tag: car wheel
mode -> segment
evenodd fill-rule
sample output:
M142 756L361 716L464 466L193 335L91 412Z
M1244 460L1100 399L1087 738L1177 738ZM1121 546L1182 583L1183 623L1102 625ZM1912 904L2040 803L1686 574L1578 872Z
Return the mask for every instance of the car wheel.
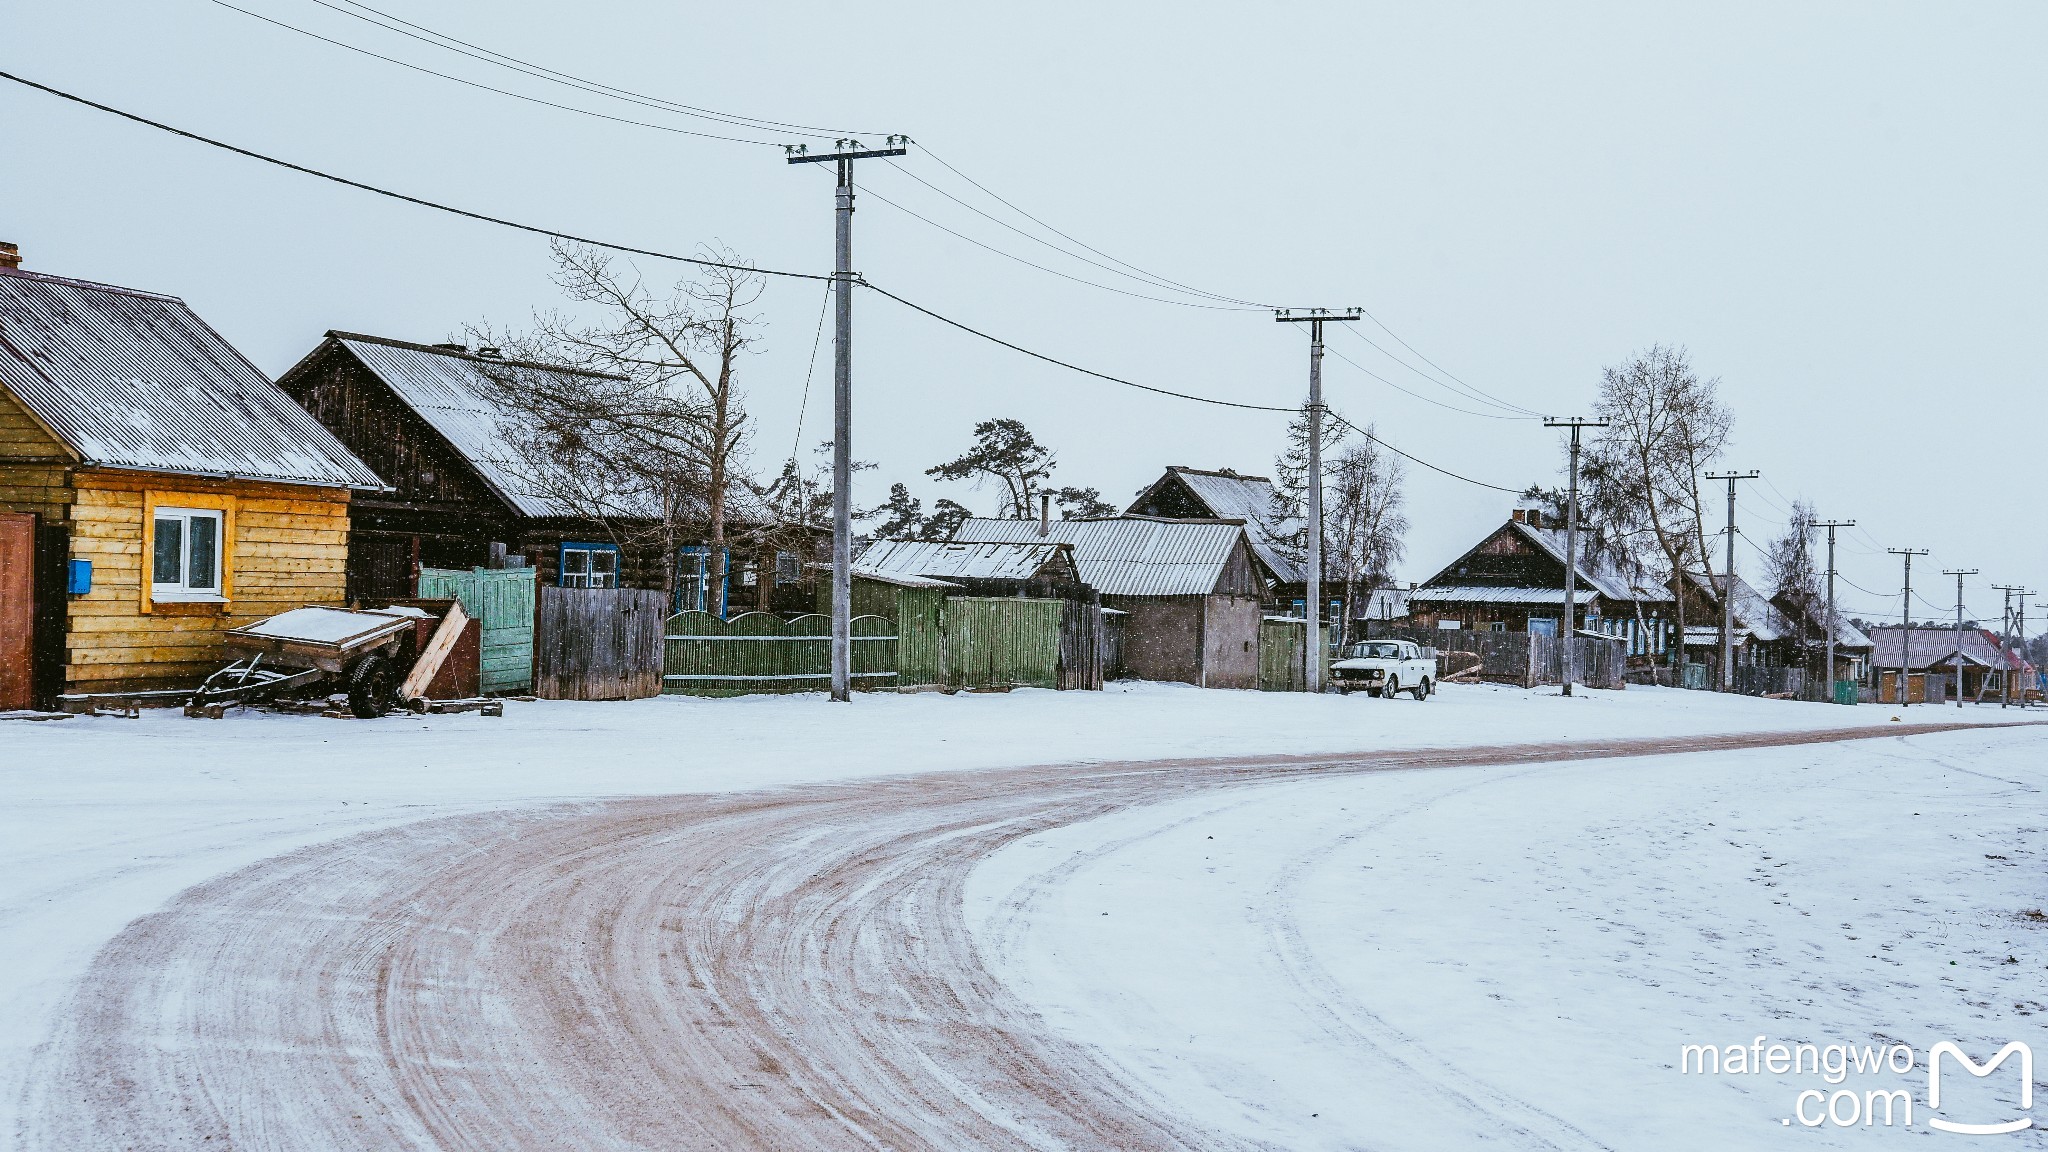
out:
M1426 700L1431 693L1432 689L1429 681L1425 679L1418 684L1414 691L1414 698L1419 702Z
M1401 691L1397 678L1389 676L1381 690L1381 698L1392 699Z

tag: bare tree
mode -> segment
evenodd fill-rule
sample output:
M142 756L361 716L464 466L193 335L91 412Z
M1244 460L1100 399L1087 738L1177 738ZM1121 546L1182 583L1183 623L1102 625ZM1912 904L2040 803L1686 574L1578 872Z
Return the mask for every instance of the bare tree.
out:
M1324 506L1329 555L1341 575L1344 594L1344 628L1357 616L1357 601L1362 597L1368 602L1375 591L1392 583L1394 567L1405 557L1404 535L1410 523L1405 515L1404 468L1399 460L1384 452L1373 436L1375 426L1367 425L1365 440L1339 449L1326 472L1327 490Z
M597 519L616 535L659 544L665 588L673 590L678 547L686 536L700 530L707 539L714 612L725 614L729 497L744 480L740 464L749 426L736 375L741 357L752 345L762 279L727 249L705 252L720 265L657 292L631 265L600 249L557 239L553 280L578 310L537 312L531 332L495 338L487 327L472 328L475 337L504 346L521 359L582 369L574 377L515 370L490 373L504 418L501 431L518 452L522 479L561 497L575 513Z
M1718 380L1699 378L1683 349L1656 344L1620 365L1605 368L1596 413L1611 422L1586 452L1582 478L1588 502L1597 509L1612 546L1645 562L1654 557L1677 593L1678 662L1683 662L1686 575L1697 567L1712 586L1713 574L1706 543L1704 507L1700 487L1701 473L1728 444L1733 417L1718 399Z
M1811 664L1814 653L1814 641L1808 625L1825 614L1822 576L1816 564L1812 546L1818 516L1809 502L1795 498L1785 533L1771 542L1765 554L1766 576L1774 598L1792 606L1797 643L1805 663ZM1832 621L1823 621L1823 626L1830 629L1835 626Z

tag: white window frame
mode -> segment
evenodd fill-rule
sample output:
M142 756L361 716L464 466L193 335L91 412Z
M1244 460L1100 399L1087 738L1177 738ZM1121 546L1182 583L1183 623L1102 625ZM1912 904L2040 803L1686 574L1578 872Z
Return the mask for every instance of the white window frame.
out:
M227 518L224 509L208 509L158 505L152 511L151 554L144 559L150 566L151 586L150 599L154 602L224 603ZM196 588L191 586L192 536L191 525L194 520L207 520L213 523L212 582L211 587ZM156 553L161 541L161 530L157 525L164 521L176 521L179 525L179 572L176 581L166 582L156 580Z
M622 559L619 548L612 544L588 542L565 542L560 546L558 580L558 586L573 588L618 588L619 582ZM611 567L608 573L600 574L594 561L598 555L609 557ZM580 572L570 572L569 558L573 555L581 556L583 566Z

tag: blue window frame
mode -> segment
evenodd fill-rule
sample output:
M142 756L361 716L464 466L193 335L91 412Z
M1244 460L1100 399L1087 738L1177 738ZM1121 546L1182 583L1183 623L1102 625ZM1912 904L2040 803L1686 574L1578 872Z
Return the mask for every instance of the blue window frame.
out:
M709 546L693 545L679 548L675 611L711 612L721 604L731 605L729 551L724 571L716 571ZM718 588L719 594L714 597L713 586Z
M619 588L620 550L616 545L608 543L564 541L559 547L558 586L572 588Z

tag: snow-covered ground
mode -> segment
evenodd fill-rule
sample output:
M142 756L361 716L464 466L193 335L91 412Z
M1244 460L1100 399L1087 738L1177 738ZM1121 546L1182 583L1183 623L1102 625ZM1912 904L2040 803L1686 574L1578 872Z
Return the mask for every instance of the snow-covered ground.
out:
M12 1136L26 1054L47 1032L64 994L95 952L125 925L195 884L305 845L391 824L478 809L603 796L729 791L889 774L1017 765L1192 756L1335 752L1610 736L1647 736L1885 724L1890 709L1799 704L1650 689L1559 698L1556 692L1453 686L1426 703L1209 691L1144 684L1095 693L872 697L835 707L816 697L511 704L505 716L393 717L367 722L244 713L216 723L155 712L136 720L85 718L39 723L0 721L0 875L0 1132ZM1583 802L1637 803L1634 793L1612 794L1577 788ZM1920 707L1908 720L1953 719L1957 712ZM1621 769L1594 766L1588 779L1622 782ZM1358 894L1339 887L1315 898L1350 902ZM1417 786L1411 776L1385 786L1387 797ZM1344 915L1314 930L1338 931L1355 919ZM1290 836L1330 832L1312 820ZM1400 898L1437 903L1412 885ZM1511 824L1515 806L1487 800ZM1038 981L1042 969L1026 963L1019 977ZM1395 898L1374 888L1375 909ZM1479 847L1506 852L1512 838Z
M1241 789L1066 826L1010 846L974 872L967 911L989 967L1065 1035L1100 1047L1175 1107L1246 1139L1284 1148L1671 1148L1854 1147L1879 1137L1884 1125L1810 1129L1794 1116L1803 1090L1806 1119L1855 1117L1872 1089L1911 1091L1916 1134L1928 1134L1926 1052L1947 1039L1981 1062L2015 1039L2048 1056L2048 730L2032 729L1653 758L1379 774ZM1856 1046L1910 1045L1920 1058L1912 1073L1857 1076L1679 1073L1682 1045L1748 1046L1773 1043ZM1948 1066L1941 1115L1966 1123L2015 1119L2018 1078L2012 1063L1980 1083ZM2037 1084L2036 1125L2048 1126L2048 1082ZM2039 1127L2000 1146L2041 1147Z

